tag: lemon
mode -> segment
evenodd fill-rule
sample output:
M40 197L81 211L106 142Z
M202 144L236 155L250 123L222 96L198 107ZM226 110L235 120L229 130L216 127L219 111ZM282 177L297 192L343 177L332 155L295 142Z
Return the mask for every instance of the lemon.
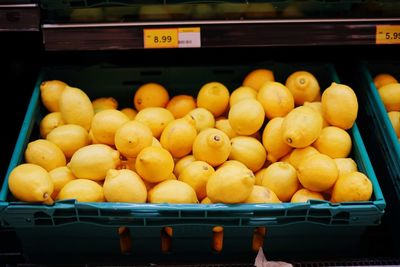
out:
M177 95L172 98L168 103L167 107L166 107L173 115L176 119L184 117L186 115L197 107L195 99L191 96L187 95Z
M233 105L229 111L228 118L230 124L233 130L239 135L251 135L257 132L262 127L265 117L262 105L258 101L254 99L245 99Z
M193 156L198 160L204 161L214 167L221 164L227 160L231 151L231 146L229 138L225 133L217 129L210 128L202 131L197 136L194 141L193 146Z
M366 175L360 172L352 172L343 175L339 177L333 188L331 201L334 202L362 201L367 201L371 199L373 188L371 182Z
M51 196L55 200L59 192L63 187L64 185L70 181L75 179L76 178L68 167L64 166L63 167L59 167L52 170L49 173L50 176L54 186L54 190Z
M255 173L255 185L262 185L262 181L264 174L266 170L266 168L262 168L264 169L261 169Z
M224 132L230 139L234 137L238 136L231 126L229 122L229 120L224 117L220 117L216 120L215 127L215 128L220 130Z
M318 192L314 192L304 188L300 189L292 196L292 197L290 202L294 203L307 202L310 200L324 200L324 198L322 194Z
M31 163L36 164L40 166L49 171L58 167L65 166L66 164L66 159L64 154L62 150L55 144L47 140L39 139L28 143L27 147L25 151L25 159L27 163Z
M92 104L94 112L96 113L103 110L110 109L117 109L118 107L118 103L116 99L112 97L100 97L102 98L98 98L92 101Z
M54 129L64 124L63 119L62 121L61 113L59 112L53 112L48 114L41 120L40 125L40 135L42 138L46 138L48 133L49 133Z
M174 120L174 117L172 113L168 110L164 108L156 107L149 107L151 108L146 108L138 112L137 116L136 114L135 120L142 123L146 125L150 128L152 132L154 137L159 138L161 135L163 131L170 122Z
M138 112L132 108L122 108L124 109L119 110L123 113L131 120L134 120Z
M48 134L46 139L57 145L63 152L66 157L69 158L80 148L89 145L90 141L88 133L82 126L71 124L67 124L58 127L54 129Z
M153 187L149 192L149 203L160 203L183 204L191 204L198 203L198 198L197 200L196 194L193 188L189 185L181 181L175 180L168 180L160 183Z
M276 195L281 201L290 201L290 200L294 193L298 190L299 186L299 182L297 178L296 170L293 166L288 163L282 162L276 162L268 166L265 170L261 181L261 185L266 187L273 191Z
M161 85L157 83L147 83L140 86L137 90L134 95L134 105L136 110L140 111L145 108L150 107L160 107L165 108L169 100L169 95L167 90Z
M329 126L322 129L321 134L313 144L313 145L319 152L327 155L332 158L346 158L350 154L352 146L352 141L350 135L344 130L338 127L333 126Z
M400 83L392 83L394 84L389 84L382 87L378 90L378 92L386 109L388 112L393 111L400 111Z
M290 75L287 79L285 84L294 97L295 105L303 105L305 101L310 101L308 102L314 101L317 97L320 91L320 87L318 82L315 76L311 73L307 71L296 71Z
M93 132L91 128L88 133L89 143L92 144L100 144L100 142L94 138L96 137L93 136Z
M162 146L158 139L153 136L152 146L154 146L162 148Z
M34 202L43 202L51 200L51 195L53 192L53 183L49 174L44 168L35 164L25 163L17 166L10 172L8 180L8 185L10 190L14 197L21 201Z
M282 157L289 153L293 148L283 141L282 125L284 118L280 117L276 117L269 121L265 127L262 136L262 142L267 152L267 159L272 162L276 162Z
M48 81L45 81L41 83L40 88L41 99L43 104L49 112L56 112L60 111L59 102L60 97L67 84L61 81L57 80L52 80Z
M243 86L252 88L257 91L259 91L262 86L267 82L275 81L274 80L274 76L273 71L272 71L268 69L256 69L248 73L244 79L242 84Z
M211 83L204 84L199 91L197 98L197 106L200 108L204 108L208 110L216 117L222 115L227 108L229 104L229 97L230 97L228 89L222 84L218 82L209 82Z
M206 197L206 188L207 182L210 176L215 172L214 168L207 163L203 161L194 161L187 166L179 175L178 180L186 183L190 185L195 191L198 199L202 199Z
M192 147L197 134L194 121L191 116L178 119L173 121L168 124L161 135L160 142L163 148L167 149L173 157L180 158L189 154L192 152Z
M329 87L323 92L321 100L322 106L323 116L330 125L339 127L346 130L352 127L357 117L358 108L358 104L357 97L353 90L348 86L342 84L332 83L330 87Z
M352 172L354 172L358 171L358 168L356 162L351 158L335 158L334 160L339 172L339 176Z
M180 158L176 163L174 167L174 169L173 173L178 177L182 172L188 165L196 160L194 156L192 155L187 155L187 156Z
M398 111L390 111L392 112L388 112L388 115L394 130L395 130L396 135L399 139L400 135L400 112Z
M133 171L128 169L120 170L110 169L107 173L104 183L103 187L104 195L105 199L109 202L122 202L141 203L145 203L147 199L147 190L145 185L141 178Z
M230 96L230 99L229 103L230 107L231 107L235 104L245 99L251 98L252 99L256 99L257 97L257 91L250 87L242 86L234 90Z
M309 147L301 148L297 148L292 151L289 157L289 163L294 167L297 169L302 161L313 155L318 154L319 154L319 151L313 147L311 146L307 146Z
M287 154L278 161L290 163L290 160L291 152L290 152ZM293 163L292 166L294 166Z
M200 203L201 204L213 204L209 198L207 197L206 197L202 199Z
M378 89L388 84L397 83L398 83L397 79L390 74L386 73L383 73L376 75L373 80L374 83L377 89Z
M135 164L136 162L136 158L126 158L125 160L121 160L119 166L118 164L116 169L120 170L121 169L128 169L136 172Z
M145 125L139 122L135 121L128 121L118 128L115 134L115 145L118 151L124 156L128 158L135 158L143 148L147 147L152 145L153 141L153 136L151 130Z
M316 111L321 115L323 122L323 128L329 126L328 122L327 122L323 116L322 105L323 104L319 101L313 102L309 102L305 101L303 105L311 108Z
M267 154L262 144L256 139L251 137L243 136L239 136L231 139L231 151L229 155L229 159L239 161L243 163L246 167L255 172L262 168L264 164L267 157Z
M115 134L118 128L119 128L125 123L129 121L129 118L125 114L118 110L112 109L103 110L95 114L92 121L91 127L92 133L95 139L99 142L103 144L111 145L115 145Z
M327 190L334 185L338 177L339 172L334 160L328 156L323 154L318 153L307 158L302 161L298 167L298 173L297 171L298 178L303 187L312 191L321 192Z
M222 165L218 166L218 169L228 165L232 165L242 168L244 168L245 170L249 170L246 165L239 161L235 160L229 160L225 161Z
M311 108L305 106L301 106L292 110L284 119L281 127L282 135L284 142L293 147L298 148L303 148L308 146L312 144L319 136L321 132L322 128L322 118L319 113L315 111Z
M115 169L120 163L119 152L106 145L102 144L92 144L79 149L75 152L67 166L70 168L74 175L78 178L88 179L96 181L104 180L106 174L109 169Z
M215 125L215 120L213 115L211 112L204 108L196 108L189 112L186 116L190 116L195 122L195 126L198 133L199 132L205 129L209 128L213 128Z
M257 185L254 185L252 191L249 196L245 201L245 203L281 203L281 202L275 193L270 189L266 187Z
M207 194L210 200L214 203L225 203L229 204L238 203L243 203L250 195L252 191L255 182L255 178L253 172L245 168L231 164L229 165L223 166L217 170L209 177L206 188Z
M65 124L76 124L81 126L87 130L89 130L91 126L92 119L94 115L94 112L92 104L89 98L84 91L80 89L67 86L63 91L60 97L59 102L59 106L62 118Z
M145 180L152 183L164 181L170 177L173 171L174 167L174 161L170 153L166 150L162 148L151 146L145 148L139 153L137 157L135 166L138 174Z
M76 179L71 181L64 185L64 186L59 193L57 197L58 200L75 199L80 202L104 202L104 195L102 186L94 181L85 179Z
M277 117L285 117L294 107L294 100L293 96L289 90L286 86L278 82L267 82L262 86L257 95L257 99L262 105L265 112L266 118L271 119Z

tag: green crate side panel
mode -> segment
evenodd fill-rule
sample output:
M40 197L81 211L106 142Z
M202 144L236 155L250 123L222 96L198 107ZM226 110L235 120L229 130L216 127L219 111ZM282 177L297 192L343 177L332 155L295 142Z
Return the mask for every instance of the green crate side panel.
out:
M225 205L221 204L205 205L188 205L107 203L76 203L72 201L61 201L52 206L16 202L8 195L7 178L4 183L1 193L3 204L7 206L1 214L3 225L17 227L38 227L55 226L85 222L95 225L106 225L110 226L121 225L152 227L170 225L216 225L244 227L271 225L286 225L304 222L329 225L378 225L386 207L383 196L356 125L351 132L353 140L353 155L359 167L372 181L374 189L374 197L372 201L334 204L326 201L314 201L307 203L257 204ZM219 81L225 84L231 91L240 86L243 78L250 71L259 67L272 68L276 74L276 80L282 82L293 72L300 69L308 70L316 75L322 88L327 88L332 81L339 81L334 69L331 64L265 63L260 65L248 66L192 67L138 68L124 68L106 65L86 68L72 67L50 68L43 72L35 88L28 110L15 152L13 155L9 170L21 163L23 152L29 139L37 139L38 133L34 136L32 124L38 124L43 114L39 114L39 110L45 112L40 103L39 86L43 79L59 79L65 81L70 85L84 89L92 99L103 96L115 96L121 104L125 102L131 106L135 89L145 82L157 81L166 86L172 95L190 91L194 96L203 84L210 81Z

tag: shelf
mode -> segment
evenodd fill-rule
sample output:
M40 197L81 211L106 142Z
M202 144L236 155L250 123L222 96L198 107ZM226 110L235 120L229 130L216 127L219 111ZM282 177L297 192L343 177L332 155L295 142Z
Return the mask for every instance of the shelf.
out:
M40 10L38 4L32 3L28 3L26 4L0 4L0 31L6 31L10 32L17 31L39 31L40 19Z
M49 51L66 50L112 50L140 49L144 48L143 39L143 30L155 28L176 28L199 27L201 32L201 47L242 47L285 46L314 45L360 45L375 44L376 25L400 23L400 18L381 18L373 19L306 19L274 20L243 20L221 21L178 21L166 22L110 23L70 24L46 24L42 26L44 37L45 49Z

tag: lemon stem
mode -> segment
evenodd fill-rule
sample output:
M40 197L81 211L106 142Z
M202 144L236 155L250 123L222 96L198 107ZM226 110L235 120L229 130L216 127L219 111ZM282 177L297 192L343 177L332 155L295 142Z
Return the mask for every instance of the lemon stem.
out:
M213 139L218 142L222 139L219 137L221 136L215 135Z
M292 139L291 138L287 138L286 140L289 144L292 143Z

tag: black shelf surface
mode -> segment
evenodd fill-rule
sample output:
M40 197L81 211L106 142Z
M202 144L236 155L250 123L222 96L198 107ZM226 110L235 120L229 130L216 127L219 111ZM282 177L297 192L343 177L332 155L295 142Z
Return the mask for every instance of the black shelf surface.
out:
M0 32L3 31L13 32L16 31L39 31L40 21L40 9L37 3L8 4L2 4L0 1Z
M70 50L116 50L139 49L144 48L143 39L143 30L155 28L174 28L199 27L201 34L201 47L257 47L280 46L289 46L344 45L366 45L375 44L376 30L376 25L387 25L400 24L400 18L361 18L353 19L346 18L342 19L320 19L252 20L216 21L185 21L151 22L105 23L71 24L46 24L42 26L45 49L49 51Z

